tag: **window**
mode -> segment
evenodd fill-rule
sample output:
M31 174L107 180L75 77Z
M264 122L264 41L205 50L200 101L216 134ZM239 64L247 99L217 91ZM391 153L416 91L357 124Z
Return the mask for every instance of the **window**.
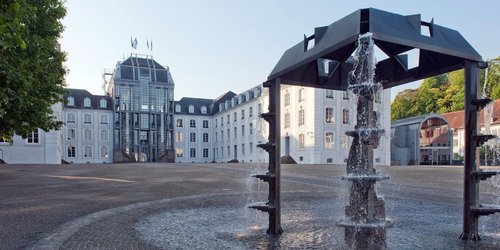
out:
M207 133L203 133L203 142L209 142L209 134Z
M374 95L374 102L377 103L381 103L381 96L380 92L376 91Z
M249 153L252 154L253 152L253 143L250 142L249 145Z
M343 125L344 124L349 124L349 110L347 109L343 109L342 116Z
M225 156L224 155L224 148L223 147L220 148L221 150L220 149L221 153L221 157Z
M221 137L220 136L221 139L221 143L224 139L224 132L222 129L220 133Z
M196 121L193 119L191 119L190 122L190 127L192 128L196 128Z
M85 146L84 149L84 158L92 158L93 156L92 157L93 153L93 150L91 146Z
M177 132L176 135L176 141L179 142L183 142L183 133L181 132Z
M101 99L100 102L100 108L107 108L107 101L105 99Z
M250 123L249 126L249 134L252 135L253 133L253 123Z
M345 91L343 93L343 100L349 100L349 92Z
M227 114L227 124L231 123L230 122L230 114Z
M302 88L300 89L299 90L299 102L303 101L305 97L305 90L306 89Z
M245 153L245 144L241 144L241 154L244 155Z
M325 122L329 124L333 124L334 123L333 108L331 107L326 107L325 110Z
M334 91L329 89L326 89L325 92L325 98L330 99L334 99Z
M74 98L70 96L70 97L67 98L67 102L68 100L67 105L70 106L74 106L75 105L74 100Z
M203 148L203 158L208 158L209 156L209 149L207 148Z
M262 105L260 102L258 105L258 114L261 114L262 112Z
M214 139L216 143L218 140L218 132L215 132L215 136Z
M217 117L215 120L215 126L217 129L218 124L217 126L218 122Z
M181 119L177 119L176 122L176 127L183 127L183 120Z
M209 121L207 120L203 120L203 128L209 128Z
M224 118L224 117L219 118L221 119L221 126L223 126Z
M176 148L176 157L183 157L183 148Z
M201 113L203 114L207 114L207 107L206 106L202 106L201 109Z
M29 144L38 144L39 142L39 130L37 129L35 130L29 134L28 133L27 142Z
M67 131L67 140L75 140L76 138L76 130L72 128L68 128Z
M190 158L195 158L196 156L196 148L190 148Z
M108 141L109 139L109 134L108 130L102 129L104 130L100 130L100 140L103 141Z
M242 137L245 136L245 127L243 124L241 127L241 131Z
M289 128L290 126L290 114L288 113L286 113L284 118L285 122L285 128Z
M181 111L181 105L180 104L176 104L175 107L175 112L180 113Z
M304 125L305 121L305 117L304 110L301 108L299 111L298 115L299 121L298 119L298 124L299 126Z
M193 105L189 105L188 108L188 112L190 113L194 113L194 106Z
M299 134L299 149L302 150L305 148L305 138L304 134Z
M343 136L342 134L341 141L341 148L344 149L348 149L349 145L349 136L348 136L344 134Z
M253 108L251 105L249 108L249 117L252 117L253 115Z
M325 135L325 143L324 148L327 149L332 149L334 145L334 136L333 132L326 132Z
M284 104L285 106L289 106L290 104L290 93L286 92L288 93L285 93Z
M109 148L106 146L102 146L100 149L100 158L108 158L109 154Z
M230 152L230 146L227 146L227 155L229 158L231 153Z
M90 129L84 129L83 134L84 132L84 140L87 141L91 141L92 139L92 130Z
M236 139L237 135L237 127L234 127L234 132L233 136L234 134L233 138Z
M65 118L67 118L66 122L69 123L73 123L74 125L75 121L75 114L73 113L67 113L67 117Z
M67 151L67 156L68 158L72 158L76 157L76 150L75 146L68 146Z
M107 125L108 123L108 116L105 114L101 114L100 117L100 124Z
M84 107L91 107L91 102L90 98L86 97L84 100Z
M243 120L245 117L245 110L243 110L245 109L241 110L241 119Z
M190 142L196 142L196 133L192 132L190 134Z
M237 112L234 112L233 115L234 119L233 119L236 123L237 119Z
M227 139L229 142L230 138L230 129L227 129Z
M84 114L84 124L92 124L92 115L90 114Z

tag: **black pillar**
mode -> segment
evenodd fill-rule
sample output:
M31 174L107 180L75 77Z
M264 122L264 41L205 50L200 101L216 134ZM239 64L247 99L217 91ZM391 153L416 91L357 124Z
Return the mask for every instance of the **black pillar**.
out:
M478 122L478 106L473 104L480 98L479 79L479 71L478 62L465 61L465 152L464 175L464 198L463 211L463 231L460 238L463 240L479 240L478 231L478 215L472 212L472 207L476 207L478 204L478 196L479 192L478 187L479 183L473 179L473 173L478 172L479 160L479 149L476 145L476 138L479 133Z

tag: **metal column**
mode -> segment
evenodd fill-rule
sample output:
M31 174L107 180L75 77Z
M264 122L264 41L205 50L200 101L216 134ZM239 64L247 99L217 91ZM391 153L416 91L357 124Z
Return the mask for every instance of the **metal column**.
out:
M269 189L268 202L250 205L249 208L256 209L268 213L269 217L269 227L267 231L268 234L277 235L282 233L283 231L281 227L281 214L280 181L280 144L281 140L280 121L280 92L281 78L276 78L274 83L263 86L269 88L269 113L263 113L259 115L269 123L269 128L268 143L256 145L269 153L269 160L268 173L256 175L252 176L268 183Z
M465 153L464 176L463 231L459 239L477 241L481 239L478 233L478 220L479 216L492 214L500 211L500 206L496 205L483 205L479 204L479 184L481 180L484 180L499 173L496 171L483 171L479 169L480 164L479 157L479 147L486 141L495 137L491 135L481 135L479 132L478 116L480 109L484 108L492 100L488 99L481 99L480 95L479 78L479 67L486 64L470 61L465 61Z

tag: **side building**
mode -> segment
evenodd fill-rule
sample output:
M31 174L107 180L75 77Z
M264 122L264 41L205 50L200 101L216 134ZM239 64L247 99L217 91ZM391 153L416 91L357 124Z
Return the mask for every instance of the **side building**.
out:
M63 141L63 158L66 162L73 163L113 163L113 140L112 136L113 126L113 110L112 99L107 96L94 95L85 90L77 89L67 89L63 96L66 101L64 105L63 114L65 125L62 129Z
M128 161L147 162L160 161L173 162L175 158L174 151L173 123L174 83L168 67L164 67L154 60L152 56L146 55L131 54L131 56L122 62L118 62L106 87L108 95L113 98L114 106L114 162L124 162Z
M176 103L175 116L176 121L175 134L176 162L226 162L231 161L261 163L268 161L268 154L256 145L268 141L269 128L267 122L258 116L262 113L268 111L268 103L269 97L266 89L260 85L239 94L229 92L216 99L183 98ZM282 150L281 155L303 164L344 164L347 158L351 140L344 132L353 129L355 118L355 99L347 92L282 85L281 93L281 112ZM386 89L377 96L375 108L379 113L379 126L389 128L390 124L389 102L390 94ZM374 151L375 163L379 165L390 165L390 138L388 130L386 135L382 137L378 148Z
M61 130L55 130L45 131L41 129L36 129L25 138L17 135L14 136L12 142L6 142L0 139L0 163L15 164L61 164L63 143L62 142L62 134ZM51 106L53 113L54 119L61 121L63 120L62 103L57 103Z

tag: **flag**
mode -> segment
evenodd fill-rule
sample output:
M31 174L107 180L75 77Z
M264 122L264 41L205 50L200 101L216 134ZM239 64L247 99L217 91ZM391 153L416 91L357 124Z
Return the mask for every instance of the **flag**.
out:
M131 45L132 49L134 47L134 43L132 37L132 35L130 39Z
M150 45L150 49L152 52L153 48L153 43L151 39Z
M149 40L147 38L147 45L148 51L150 47L149 44Z
M136 37L134 40L133 47L135 49L137 49L138 42Z

